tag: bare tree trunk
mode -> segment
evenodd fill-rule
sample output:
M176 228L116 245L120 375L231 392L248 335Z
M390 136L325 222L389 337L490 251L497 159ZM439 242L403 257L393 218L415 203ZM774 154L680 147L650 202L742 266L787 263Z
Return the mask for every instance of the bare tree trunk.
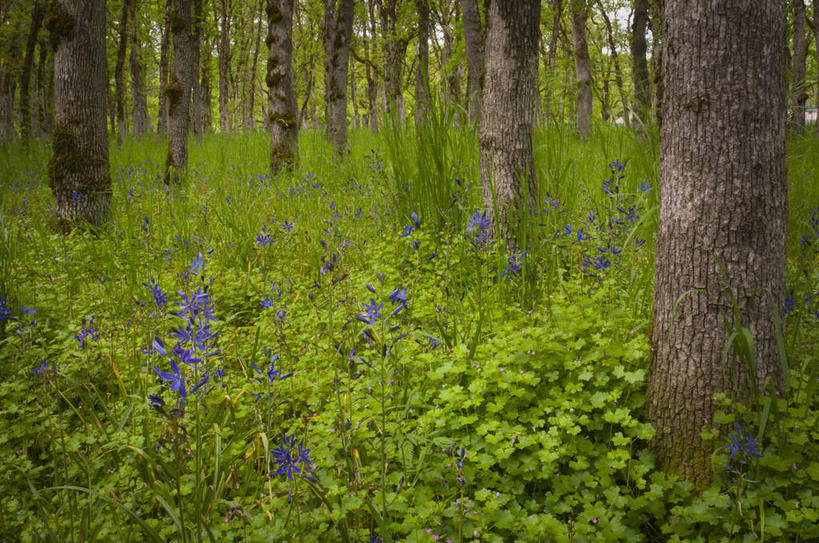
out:
M632 59L632 75L634 91L633 109L635 116L635 126L639 133L644 133L644 128L649 118L649 77L646 56L647 51L646 36L646 31L649 20L648 11L648 0L634 0L634 11L630 46Z
M785 151L785 66L783 55L785 4L779 0L728 0L718 3L707 0L665 3L663 45L664 117L660 137L660 211L655 262L655 286L652 339L656 348L646 394L646 416L656 430L652 443L660 471L684 477L701 489L712 481L711 457L714 444L701 438L702 427L711 424L716 408L715 395L724 392L741 400L748 398L748 384L762 385L769 376L779 390L783 382L773 319L784 305L786 252L787 202ZM731 329L747 328L752 334L756 375L750 374L738 357L739 343L735 343L725 368L721 360Z
M552 97L551 86L549 82L550 75L554 69L559 31L562 12L562 0L552 0L554 12L553 21L552 23L548 54L543 56L546 59L545 70L547 82L544 94L544 117L549 120L552 120Z
M48 164L49 184L55 199L55 213L58 228L66 233L73 228L87 223L97 228L106 222L110 214L111 184L109 168L105 110L105 98L107 91L105 41L105 0L55 0L49 7L49 29L54 46L55 80L55 123L53 141L53 153Z
M485 45L485 74L479 131L480 163L483 200L489 216L494 216L499 237L511 243L516 212L522 212L525 208L534 209L537 196L537 186L533 158L533 131L535 107L537 100L537 62L540 9L540 0L518 0L514 2L490 1L487 17L487 33Z
M222 133L230 133L231 127L229 105L229 66L230 44L230 31L232 4L232 0L220 0L221 11L220 22L220 38L217 45L219 76L219 101L220 129Z
M147 106L147 96L145 84L145 69L141 55L140 43L138 33L139 26L138 11L138 0L130 0L129 4L130 12L129 17L132 22L130 36L130 64L133 125L133 132L135 136L143 135L148 131L150 123Z
M466 47L468 78L467 82L468 102L468 110L471 122L476 122L480 115L481 90L482 86L484 55L483 51L484 43L480 14L478 9L477 0L461 0L461 7L463 16L464 36Z
M190 116L192 129L195 136L200 137L203 131L202 120L202 111L201 94L199 88L199 73L201 62L200 57L201 45L205 22L203 10L203 0L193 0L192 7L192 46L191 57L193 76L191 82L191 91L192 103Z
M157 130L158 134L163 134L167 131L168 121L168 112L167 95L166 91L168 84L169 62L169 47L171 28L171 9L173 0L165 0L164 21L160 44L159 81L157 124Z
M119 26L119 33L116 65L115 70L115 107L117 126L117 144L121 147L124 135L127 133L127 128L125 114L125 86L124 69L128 36L129 14L131 10L129 5L134 0L126 0L123 2Z
M304 100L299 111L299 127L303 130L307 125L306 114L306 110L308 103L314 103L313 96L312 97L315 78L314 75L314 60L311 56L310 60L309 69L306 75L306 88ZM310 128L316 129L315 125Z
M577 99L576 130L584 138L588 138L591 129L592 101L592 86L590 62L586 37L586 21L587 15L586 0L571 0L572 33L574 47L575 69L577 84Z
M30 84L32 69L34 61L34 51L37 44L38 36L43 21L45 10L43 0L36 0L33 7L29 32L26 42L26 47L20 79L21 134L23 138L27 138L31 136L32 132L31 99Z
M257 66L260 49L262 21L260 16L258 23L252 62L250 72L250 86L248 110L248 125L245 129L251 131L256 129L255 116L255 103ZM261 11L265 9L264 0L260 0L260 5L259 10ZM292 36L292 7L289 12L291 12L290 35ZM292 58L292 37L291 38L291 51L290 55ZM298 123L296 123L296 130L298 127ZM293 82L291 78L291 87Z
M293 82L292 54L293 50L292 35L293 13L293 0L267 0L268 37L266 41L268 46L267 75L266 80L268 87L269 126L271 142L271 170L274 175L282 168L291 168L298 160L298 138L297 105Z
M661 127L663 118L663 70L662 66L663 58L663 43L662 39L663 25L663 5L665 0L649 0L650 24L653 37L651 58L653 71L653 84L650 89L653 91L652 100L652 105L656 121Z
M47 61L49 54L49 47L46 39L41 39L38 45L38 55L39 59L38 68L38 78L37 101L39 104L37 108L38 116L38 136L43 137L51 133L51 122L53 115L49 113L49 91L53 82L53 71L47 70Z
M624 89L623 80L618 58L616 44L614 40L611 22L602 4L601 0L596 0L604 21L606 32L608 45L611 53L615 76L615 80L618 90L623 111L623 116L627 125L630 121L630 114L627 97Z
M416 6L418 13L419 24L418 25L418 44L416 70L415 76L416 98L416 102L415 117L416 123L422 123L426 120L431 104L429 80L429 6L426 0L416 0Z
M349 72L350 90L350 98L353 108L353 119L355 128L360 128L361 125L359 109L356 96L356 78L354 62L352 55L351 54Z
M397 21L397 6L398 0L381 0L380 5L381 26L385 44L384 84L388 100L387 106L390 113L399 126L403 126L406 117L402 85L402 65L408 43L407 38L400 38L396 29Z
M374 11L374 2L368 2L368 9L370 26L368 30L369 34L369 39L363 40L366 65L367 92L369 107L369 121L371 130L377 133L379 128L378 111L378 89L377 74L373 74L374 69L371 65L369 44L371 40L374 40L376 35L376 23Z
M169 116L168 121L168 151L166 163L166 183L177 182L181 179L180 173L188 172L188 135L190 124L190 109L192 82L195 76L197 65L193 63L194 49L194 42L191 31L192 25L191 0L173 0L173 35L174 61L169 84L167 88Z
M347 73L354 12L354 0L339 0L336 8L336 0L325 0L325 17L324 42L326 57L326 114L325 118L327 139L332 143L338 156L346 155L349 151L349 145L347 135Z
M200 53L200 81L199 85L200 103L201 124L203 132L211 132L213 124L213 116L212 95L210 71L210 60L212 57L212 46L205 35L203 46Z
M801 133L805 124L805 105L807 100L806 83L805 77L806 73L806 58L807 54L805 25L806 21L804 0L792 0L793 18L793 49L791 95L791 124L794 130Z

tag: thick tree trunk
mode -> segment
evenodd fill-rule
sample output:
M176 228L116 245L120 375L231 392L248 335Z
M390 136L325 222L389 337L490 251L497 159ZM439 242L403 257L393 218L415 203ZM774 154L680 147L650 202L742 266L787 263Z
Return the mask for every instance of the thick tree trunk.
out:
M415 117L416 123L423 123L427 117L431 103L429 80L429 6L426 0L416 0L416 6L418 13L419 24L418 25L418 40L417 59L415 76L416 98L416 102Z
M37 44L39 31L43 21L45 10L45 6L43 0L36 0L32 10L32 15L28 37L26 41L26 46L20 80L21 135L25 138L30 137L32 133L32 121L31 110L32 102L30 88L30 84L32 69L34 62L34 51Z
M385 50L384 77L385 90L388 98L387 103L388 111L399 126L403 126L406 117L402 85L402 65L408 43L407 39L398 37L397 26L397 6L398 0L381 0L380 5L381 24Z
M639 133L643 133L649 116L650 107L649 96L649 76L646 55L647 51L646 32L649 19L648 14L648 0L635 0L630 47L632 60L632 76L634 92L633 110L635 117L635 125Z
M105 109L105 98L107 91L105 41L105 0L55 0L50 6L49 29L54 46L55 82L55 122L53 140L53 153L48 164L49 185L54 196L57 227L65 233L87 222L93 226L100 226L108 219L110 212L111 191Z
M354 9L354 0L325 0L325 17L324 42L326 57L325 65L326 77L326 137L332 143L337 155L346 155L349 151L347 132L347 74Z
M123 138L127 131L125 115L125 87L124 68L129 32L128 34L129 16L132 7L128 5L135 0L126 0L123 2L119 26L119 33L116 64L115 71L115 109L117 125L117 143L121 147Z
M222 133L229 133L231 130L231 124L229 107L229 66L230 44L230 28L231 20L232 0L220 0L221 9L220 24L220 38L217 46L219 77L219 103L220 129Z
M601 1L597 0L598 7L603 18L606 30L607 41L613 65L615 77L615 81L617 86L623 112L623 116L627 125L630 121L630 114L627 97L624 89L623 80L617 53L617 49L613 34L612 25L610 20Z
M467 77L468 109L470 120L475 123L480 115L481 89L482 85L484 56L483 52L484 42L480 14L478 9L477 0L461 0L461 7L463 16L464 36L466 46L467 66L468 73Z
M537 186L533 158L533 130L535 107L537 100L537 64L540 0L518 0L514 2L490 1L487 17L487 33L485 45L485 72L479 131L480 164L483 199L489 216L494 216L499 237L511 241L514 219L514 210L521 211L527 207L534 210L537 196Z
M293 0L267 0L266 10L268 25L268 33L266 41L268 48L266 83L268 87L268 116L271 146L270 165L274 175L282 168L291 168L298 161L298 138L297 105L293 81L292 57L293 53L292 31L293 19Z
M168 112L167 95L166 90L168 85L169 63L169 47L171 28L171 10L173 0L165 0L164 17L163 28L160 41L159 84L157 124L157 130L158 134L163 134L167 131L168 119Z
M141 55L141 50L139 37L138 0L130 0L130 18L132 22L130 36L130 63L131 85L133 125L133 132L136 137L145 134L149 129L150 122L147 105L147 96L145 84L145 67Z
M785 82L783 48L784 3L779 0L728 0L718 3L707 0L665 3L663 45L664 117L660 138L661 183L659 227L656 245L653 338L656 349L646 395L646 415L657 431L652 443L661 471L681 475L702 489L712 480L711 455L714 445L701 439L702 426L712 423L716 406L713 395L723 392L747 399L747 371L734 352L729 356L727 382L723 381L721 355L730 335L723 318L730 320L735 298L741 322L731 322L733 328L746 327L752 333L756 374L750 378L760 385L770 376L780 389L782 376L775 336L774 316L784 304L787 213L785 157ZM731 385L739 377L741 391Z
M807 100L806 83L805 77L806 73L806 57L807 53L806 40L806 21L804 0L792 0L793 18L793 48L791 94L791 123L794 130L800 132L804 129L805 121L805 105Z
M166 183L180 181L180 174L188 171L188 135L190 124L190 109L192 82L195 76L197 65L193 63L194 43L191 30L192 26L191 0L173 0L173 10L172 21L174 61L169 83L166 91L168 98L168 151L166 163Z
M571 0L572 31L575 63L575 72L577 83L576 131L584 138L588 138L591 130L592 102L592 86L590 60L586 36L586 21L587 15L586 0Z

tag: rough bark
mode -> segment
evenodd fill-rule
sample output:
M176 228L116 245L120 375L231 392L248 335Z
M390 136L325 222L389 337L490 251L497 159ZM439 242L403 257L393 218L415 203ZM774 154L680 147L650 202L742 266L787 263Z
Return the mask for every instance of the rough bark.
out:
M418 14L418 36L417 59L415 75L416 99L415 119L417 123L423 123L426 119L431 103L429 80L429 26L430 22L429 17L429 6L426 0L416 0L416 6Z
M25 54L20 79L20 89L21 135L25 138L30 137L32 133L32 117L31 113L32 101L32 94L30 91L30 84L32 69L34 62L34 51L37 44L39 31L43 21L45 12L45 5L43 0L36 0L33 7L29 32L26 42Z
M791 109L791 125L795 131L800 132L804 129L805 121L805 105L807 100L806 83L805 77L806 73L806 57L807 53L806 40L806 21L804 0L792 0L793 20L793 45L791 93L790 105Z
M327 139L331 142L337 155L346 155L349 151L349 145L347 135L347 75L352 29L354 0L325 0L325 22L324 33L326 86L325 93L326 106L325 127Z
M217 44L219 79L219 94L218 98L219 104L220 129L222 133L229 133L231 130L231 123L229 107L229 67L230 45L230 28L231 22L232 0L220 0L221 11L220 14L220 38Z
M516 211L526 207L533 208L537 195L537 187L533 159L533 131L535 107L537 100L537 61L540 6L540 0L521 0L514 2L490 1L487 17L487 32L485 44L484 82L479 130L480 166L483 199L489 216L493 216L499 237L510 241Z
M587 15L586 0L571 0L571 8L572 30L577 88L576 130L584 138L588 138L591 130L592 100L592 85L590 61L586 36L586 21Z
M15 78L4 71L0 75L0 141L6 142L14 139L17 135L14 125L14 98L16 89Z
M141 48L139 37L138 0L129 0L129 17L132 22L130 34L130 55L129 59L131 82L132 112L132 123L134 136L144 135L149 129L150 122L147 105L147 96L145 82L145 67L142 59Z
M625 122L629 123L630 114L627 96L624 89L622 73L620 67L616 44L614 40L612 26L611 22L600 0L596 0L603 18L606 31L607 41L614 69L615 81L619 94Z
M119 26L119 32L117 52L117 57L115 69L115 107L117 130L116 132L118 145L122 146L122 141L124 136L127 132L125 113L125 86L124 69L128 38L129 15L131 10L129 5L134 0L126 0L123 2Z
M193 49L191 0L173 0L172 25L174 62L166 91L168 98L168 152L166 162L166 182L178 182L181 178L181 173L187 172L188 164L188 135L190 124L190 108L192 84L196 71L196 66L193 62Z
M382 34L384 39L385 56L384 67L384 83L387 96L387 107L395 122L402 126L406 117L402 85L402 66L408 43L407 39L398 35L397 24L397 5L399 0L382 0L379 2Z
M461 4L466 48L468 75L467 73L468 110L471 122L475 122L480 115L481 89L482 85L484 56L483 51L483 35L480 14L478 9L477 0L461 0Z
M52 143L53 151L48 164L49 185L54 196L56 225L64 233L88 223L96 228L106 222L110 214L111 189L108 155L108 141L106 129L105 97L107 92L105 43L105 0L56 0L49 6L48 25L54 47L55 81L55 123Z
M203 0L193 0L192 5L192 27L191 31L192 39L191 61L193 69L193 73L191 81L191 94L192 100L190 117L192 130L195 136L200 137L203 131L202 118L202 97L199 88L199 79L201 48L205 22L203 10Z
M646 57L647 51L646 32L649 19L648 12L648 0L634 0L634 12L630 45L632 60L632 78L634 91L633 110L635 117L635 125L638 132L643 132L650 111L649 92L649 79L648 66Z
M292 57L293 53L292 31L293 19L293 0L267 0L266 8L268 31L266 42L268 49L266 82L268 87L268 123L271 145L270 166L274 175L282 168L290 168L298 161L298 148L297 144L298 134L297 105L293 81Z
M165 0L164 17L163 29L160 40L159 84L158 103L157 131L160 135L166 133L168 124L168 107L166 90L168 85L169 63L169 48L171 28L171 10L173 0Z
M757 374L751 377L760 387L771 376L779 389L782 377L775 337L774 314L784 306L787 213L785 155L785 82L783 48L784 3L778 0L727 0L717 3L707 0L665 3L663 43L664 118L660 136L660 211L655 264L655 285L652 340L656 347L646 395L646 415L656 430L652 443L661 470L680 475L703 489L712 478L710 457L714 446L699 438L703 426L712 422L715 409L714 394L725 391L747 399L747 374L733 352L729 355L727 383L723 381L721 356L730 334L722 318L731 319L732 299L734 295L742 321L731 325L747 327L753 336ZM732 383L739 377L739 391Z

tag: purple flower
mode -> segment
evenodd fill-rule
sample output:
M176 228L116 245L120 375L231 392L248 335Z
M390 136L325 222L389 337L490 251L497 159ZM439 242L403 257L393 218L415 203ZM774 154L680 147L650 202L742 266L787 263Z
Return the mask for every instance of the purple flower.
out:
M167 294L160 289L158 283L156 283L153 277L150 277L150 284L144 283L141 283L149 289L160 311L162 310L164 305L167 305L168 301Z
M256 239L256 243L259 247L263 247L269 244L272 244L275 240L271 234L266 234L261 230L257 235Z
M86 318L81 319L83 325L79 333L75 336L79 343L80 348L84 349L87 345L87 341L90 339L95 341L99 339L98 329L96 327L92 327L93 317L89 319L86 327Z
M313 463L309 458L310 449L305 449L303 440L296 445L294 436L291 437L286 435L283 438L283 444L271 452L274 462L280 466L270 475L287 475L288 480L292 480L294 475L300 473L306 478L312 481L316 480L306 473L313 470Z
M184 378L177 364L171 359L170 361L172 373L168 373L161 370L155 366L153 368L155 372L163 381L171 384L171 388L173 391L178 393L180 400L184 400L187 396L187 392L185 386Z
M384 304L377 304L374 299L370 298L371 306L364 303L362 305L365 311L363 314L357 316L356 319L369 325L373 325L377 319L381 317L381 310Z

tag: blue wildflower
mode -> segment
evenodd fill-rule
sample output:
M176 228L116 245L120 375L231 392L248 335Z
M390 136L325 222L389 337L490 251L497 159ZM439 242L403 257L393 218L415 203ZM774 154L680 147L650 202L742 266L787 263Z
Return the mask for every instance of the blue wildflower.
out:
M305 449L303 441L299 442L296 446L295 437L285 435L283 438L283 444L271 452L275 463L279 465L278 469L271 475L287 475L288 480L292 480L294 475L299 474L312 481L316 480L306 473L313 470L313 463L309 458L310 449Z
M364 308L365 312L362 314L357 316L356 319L369 325L373 325L377 319L381 317L381 310L384 304L377 304L374 299L370 298L371 305L367 305L366 303L362 303L362 307Z
M155 281L153 277L150 277L150 284L143 282L142 284L149 289L157 306L160 311L162 310L164 305L167 305L168 302L167 293L163 292Z
M187 392L185 386L184 378L178 365L171 359L170 361L172 373L168 373L161 370L155 366L153 368L155 372L163 381L171 384L171 388L173 391L178 393L180 400L184 401L187 396Z
M79 333L75 336L79 344L80 348L86 348L88 339L95 341L99 339L98 329L92 326L93 320L92 316L87 322L87 327L85 318L82 319L82 327Z
M194 275L198 275L204 267L204 257L200 251L197 256L192 259L192 264L188 267Z
M746 433L740 425L735 425L736 432L730 434L732 444L724 447L729 451L728 459L735 458L739 464L745 464L752 458L758 458L764 456L759 450L760 443L754 437L750 430Z

